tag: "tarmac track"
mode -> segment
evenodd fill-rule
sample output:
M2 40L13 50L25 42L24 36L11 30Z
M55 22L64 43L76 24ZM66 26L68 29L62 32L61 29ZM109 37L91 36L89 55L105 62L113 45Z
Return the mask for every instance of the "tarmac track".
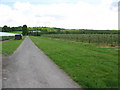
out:
M33 43L29 37L27 37L22 43L17 50L16 50L12 56L7 57L3 57L3 72L3 83L2 87L5 88L80 88L80 86L73 81L63 70L59 69L57 65L51 60Z

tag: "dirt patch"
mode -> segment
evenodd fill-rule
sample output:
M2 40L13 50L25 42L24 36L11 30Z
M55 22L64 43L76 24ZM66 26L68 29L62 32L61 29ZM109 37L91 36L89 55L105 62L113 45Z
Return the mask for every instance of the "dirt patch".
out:
M120 49L113 49L119 51Z
M110 46L101 46L101 48L113 48Z
M120 46L101 46L101 48L118 48L119 50Z
M120 46L116 46L114 47L120 48Z

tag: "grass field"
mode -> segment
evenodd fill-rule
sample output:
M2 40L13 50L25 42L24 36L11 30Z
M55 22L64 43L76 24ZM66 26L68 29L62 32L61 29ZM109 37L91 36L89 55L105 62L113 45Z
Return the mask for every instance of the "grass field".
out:
M61 40L57 40L48 38L40 37L35 37L31 36L31 38L36 45L42 50L44 51L46 55L47 55L61 68L70 76L72 77L72 79L85 88L114 88L118 87L118 51L114 50L110 48L102 48L99 46L94 45L90 44L84 44L73 42Z
M14 39L14 36L0 36L0 41L11 40L9 39Z
M24 36L22 40L13 40L1 43L0 42L0 47L2 47L2 52L0 49L0 53L6 56L10 55L14 54L13 53L18 47L22 42L23 41L25 37Z
M2 43L0 42L0 54L2 53ZM0 41L2 40L2 37L0 35Z
M22 31L17 31L13 32L8 32L10 33L21 34L22 34Z

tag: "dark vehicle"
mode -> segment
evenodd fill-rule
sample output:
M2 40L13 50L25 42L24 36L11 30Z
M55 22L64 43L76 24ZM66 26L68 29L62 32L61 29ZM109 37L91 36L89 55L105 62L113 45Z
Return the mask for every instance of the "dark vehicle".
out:
M21 34L17 34L16 36L15 34L15 40L21 40L22 39L22 35Z

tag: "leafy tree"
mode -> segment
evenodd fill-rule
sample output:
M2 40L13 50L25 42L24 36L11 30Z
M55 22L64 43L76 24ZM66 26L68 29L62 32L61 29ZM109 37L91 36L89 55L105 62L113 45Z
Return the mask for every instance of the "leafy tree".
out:
M2 32L2 27L0 27L0 32Z
M2 29L3 32L5 32L9 31L7 25L4 25Z
M25 35L23 36L28 35L28 30L27 25L23 25L22 30L22 34Z

